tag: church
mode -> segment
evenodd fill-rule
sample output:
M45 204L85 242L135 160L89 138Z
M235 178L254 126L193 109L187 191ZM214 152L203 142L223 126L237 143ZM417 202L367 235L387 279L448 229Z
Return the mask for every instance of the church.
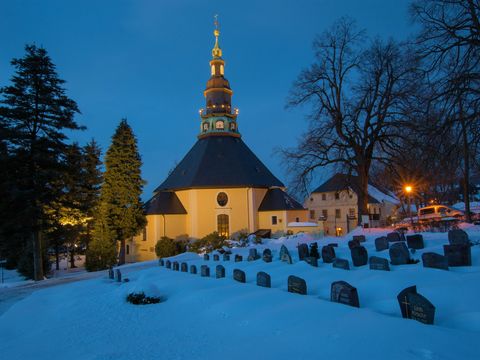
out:
M142 261L155 259L155 243L163 237L199 239L215 231L228 238L241 231L266 235L278 233L322 232L322 223L309 222L308 210L286 193L284 184L274 176L242 140L237 123L238 110L233 108L231 100L233 93L229 82L225 77L225 63L219 43L220 32L217 27L214 31L215 42L210 63L211 76L207 83L204 95L206 101L205 108L200 110L200 132L196 143L164 181L155 189L153 197L144 205L148 224L143 232L127 243L126 253L128 261Z

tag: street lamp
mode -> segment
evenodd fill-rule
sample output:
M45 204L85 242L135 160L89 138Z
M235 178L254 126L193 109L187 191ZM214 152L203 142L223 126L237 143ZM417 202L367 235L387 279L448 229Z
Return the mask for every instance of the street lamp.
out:
M407 194L408 204L409 215L411 223L412 229L412 231L414 226L413 223L413 219L411 209L411 194L413 190L413 187L410 185L406 185L404 189L405 193Z

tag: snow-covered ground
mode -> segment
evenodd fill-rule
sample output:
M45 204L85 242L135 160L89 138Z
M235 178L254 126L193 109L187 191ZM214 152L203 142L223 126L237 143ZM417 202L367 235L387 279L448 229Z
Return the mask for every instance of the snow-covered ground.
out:
M188 253L177 256L175 260L197 265L210 265L211 277L205 278L156 266L145 269L130 267L129 282L119 284L110 280L105 275L99 278L39 290L10 307L0 318L0 355L7 359L253 359L480 359L478 340L480 332L480 245L472 246L472 267L451 268L447 271L423 268L421 263L414 265L391 266L391 272L369 270L368 265L346 271L320 261L318 269L299 261L296 246L302 242L318 241L319 246L334 242L340 243L335 250L339 258L351 259L347 243L353 233L343 238L324 238L317 240L304 236L272 240L257 246L260 253L266 247L273 249L274 261L268 264L260 260L249 262L223 262L205 261L198 254ZM402 319L396 296L401 290L410 285L417 285L417 290L436 306L435 325L427 325L411 320ZM343 279L359 289L360 309L330 302L330 284ZM448 242L446 233L424 233L426 249L417 251L412 257L419 260L424 251L443 253L442 246ZM166 301L156 305L135 306L124 301L128 293L140 291L152 296L164 296ZM290 274L306 279L308 296L287 293L287 279ZM365 245L370 255L388 258L388 251L376 252L373 239L389 231L372 229L364 232L367 238ZM256 273L263 270L272 276L272 289L256 287ZM287 245L294 258L294 264L290 265L277 260L281 244ZM247 284L238 283L231 278L235 267L246 272ZM480 242L480 226L467 226L466 230L473 241ZM214 279L217 264L226 266L226 278ZM248 255L248 248L233 249L233 254Z

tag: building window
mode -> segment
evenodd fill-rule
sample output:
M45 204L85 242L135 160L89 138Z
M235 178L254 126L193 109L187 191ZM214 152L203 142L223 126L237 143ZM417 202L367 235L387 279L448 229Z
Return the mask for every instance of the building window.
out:
M338 236L342 236L343 234L343 229L341 227L337 227L335 231L337 237Z
M224 129L224 122L220 120L216 122L215 125L216 129Z
M313 202L314 200L312 196L310 199L310 202Z
M148 228L144 227L143 232L143 236L142 240L145 241L147 240L147 229Z
M228 197L226 193L222 192L219 192L217 196L217 201L218 205L222 207L226 205L228 202Z
M323 210L322 211L322 217L326 219L328 218L328 211L329 210L325 209Z
M315 219L315 210L310 210L310 219Z
M225 214L221 214L217 216L217 230L219 235L224 237L227 238L229 237L229 216Z
M224 73L224 65L220 65L220 73L223 77Z
M215 75L215 66L213 65L211 65L211 74L212 76Z
M325 201L326 199L326 194L322 194L322 201Z
M295 221L298 222L300 221L298 217L297 216Z
M230 130L235 131L235 123L231 122L233 123L230 123Z
M355 218L355 208L349 208L349 215L351 218Z
M277 223L277 216L273 216L272 215L271 220L272 225L276 225Z
M203 122L203 131L208 131L209 127L209 125L206 121L204 124Z
M335 209L335 216L337 219L341 218L341 209Z
M126 255L129 255L130 251L130 246L128 245L126 245Z
M339 192L335 192L335 200L339 200L340 198L340 196Z

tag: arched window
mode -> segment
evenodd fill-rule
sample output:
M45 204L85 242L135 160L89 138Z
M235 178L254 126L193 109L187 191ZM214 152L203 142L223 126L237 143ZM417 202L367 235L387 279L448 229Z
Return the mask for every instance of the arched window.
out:
M216 121L215 126L216 129L224 129L224 122L220 120L218 121Z
M209 127L209 125L206 121L204 124L203 122L203 131L208 131Z
M230 130L234 131L235 129L235 123L231 122L233 123L230 123Z
M220 73L223 77L224 73L224 66L222 65L220 65Z
M211 74L212 76L215 75L215 66L213 65L211 65Z
M227 238L229 237L229 216L225 214L221 214L217 216L217 230L219 235L224 237Z

